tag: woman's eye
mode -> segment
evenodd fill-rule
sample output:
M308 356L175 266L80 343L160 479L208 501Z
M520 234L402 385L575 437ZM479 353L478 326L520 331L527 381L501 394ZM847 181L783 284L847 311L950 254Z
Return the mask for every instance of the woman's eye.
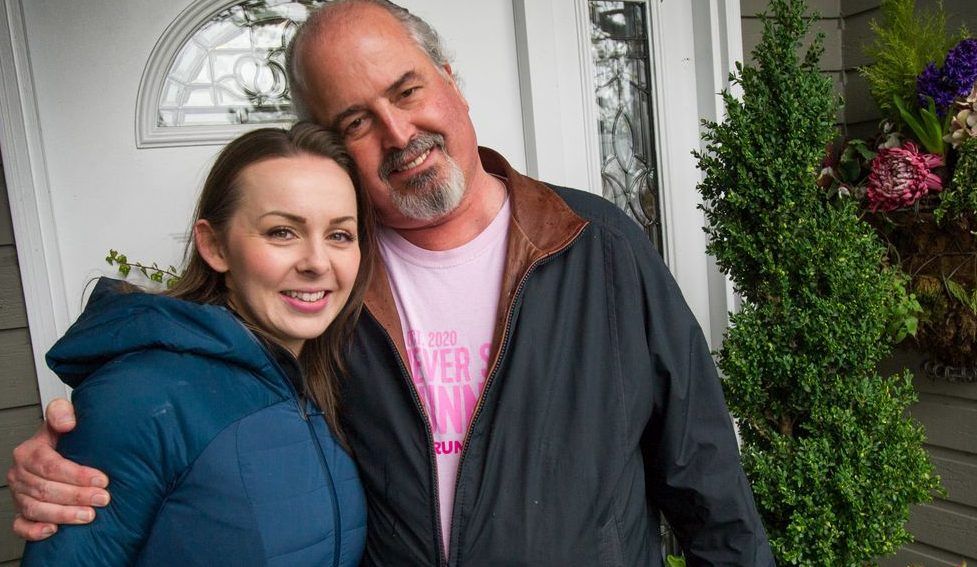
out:
M338 231L329 234L327 238L333 241L345 243L346 242L352 242L356 240L356 236L350 232L342 231Z
M286 227L277 227L268 231L267 234L270 237L276 239L287 240L291 239L295 237L295 233L290 229Z

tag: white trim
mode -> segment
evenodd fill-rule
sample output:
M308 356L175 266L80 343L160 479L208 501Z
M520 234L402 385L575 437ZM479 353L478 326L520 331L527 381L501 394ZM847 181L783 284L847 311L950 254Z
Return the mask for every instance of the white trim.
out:
M44 355L68 326L68 312L62 274L62 267L45 161L22 7L20 0L0 0L0 149L3 153L5 173L34 359L41 401L45 405L56 397L66 397L69 390L47 367Z
M663 231L663 250L666 262L707 337L711 337L711 303L707 273L708 258L705 252L704 217L698 206L700 198L695 188L702 176L690 151L699 147L698 130L698 90L695 55L695 41L712 41L708 38L695 38L692 2L646 2L651 42L653 120L655 133Z
M178 15L164 31L156 43L144 69L139 85L136 102L135 127L135 142L137 148L211 145L221 145L250 130L265 127L289 127L286 123L266 123L241 125L161 127L157 124L158 103L163 83L182 46L193 34L220 12L241 2L239 0L197 0Z
M729 83L729 74L735 70L735 63L742 60L742 32L740 16L740 5L738 0L710 0L695 3L693 7L695 20L697 77L699 97L699 116L703 119L718 122L725 118L725 108L721 92L736 86ZM730 279L720 272L713 259L709 258L707 276L708 274L712 328L709 339L713 349L721 346L729 320L729 313L737 311L740 305L740 298L735 292ZM705 150L705 144L700 142L700 151Z
M601 194L600 162L594 105L589 41L581 42L579 38L587 37L589 23L586 0L573 0L569 10L567 0L513 0L513 7L526 154L527 173L532 177Z

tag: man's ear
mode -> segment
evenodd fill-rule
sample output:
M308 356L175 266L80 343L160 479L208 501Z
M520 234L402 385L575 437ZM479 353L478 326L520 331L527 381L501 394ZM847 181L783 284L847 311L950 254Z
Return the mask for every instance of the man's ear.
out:
M203 260L214 270L219 273L226 273L229 269L228 262L224 248L219 236L212 226L207 220L202 219L195 222L193 228L193 236L196 248Z
M454 75L450 64L446 63L442 67L442 72L447 80L449 81L456 92L462 100L466 108L471 108Z

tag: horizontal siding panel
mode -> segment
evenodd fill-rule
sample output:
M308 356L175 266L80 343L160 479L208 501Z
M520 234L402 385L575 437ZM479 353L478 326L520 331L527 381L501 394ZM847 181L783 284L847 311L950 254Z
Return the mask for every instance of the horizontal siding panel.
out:
M977 511L976 509L939 502L923 504L913 508L907 527L917 540L926 544L969 559L971 564L977 556Z
M972 507L977 508L977 455L946 450L938 447L927 447L937 472L940 476L942 484L947 491L947 500Z
M12 499L6 496L0 499L0 561L8 561L17 560L22 558L24 542L14 535L10 527L12 524L14 516L14 509Z
M916 376L914 383L916 388L920 393L933 394L948 397L953 397L977 402L977 383L953 383L943 379L936 379L925 376L920 372Z
M894 555L881 559L878 563L879 567L899 567L914 566L937 567L958 567L965 558L918 542L908 544Z
M843 17L846 17L859 14L868 11L877 11L880 4L880 0L841 0L841 13Z
M0 329L7 329L27 326L27 320L16 253L14 246L0 246Z
M9 209L9 204L2 167L0 167L0 246L13 244L13 233Z
M0 330L0 368L3 372L0 376L0 409L30 405L39 403L39 397L34 363L29 336L27 329Z
M8 409L0 411L0 488L7 486L6 472L11 466L13 448L32 435L42 422L42 411L39 404L20 408ZM0 530L6 529L7 525L0 522Z
M874 121L850 123L846 124L844 130L844 135L850 138L872 139L877 134L878 126L878 121L872 120Z
M911 414L923 424L926 429L927 444L970 453L977 453L977 404L955 401L949 398L940 398L927 394L922 394L920 402L910 408Z
M881 20L881 13L877 10L858 14L844 19L845 27L842 37L842 48L845 68L850 69L869 64L873 62L864 52L864 48L873 42L873 35L870 28L870 23L874 20Z
M850 125L865 122L871 123L871 132L873 136L877 131L882 115L869 90L869 83L856 71L846 71L844 92L845 102L844 114L846 122Z
M813 27L811 34L806 38L799 53L803 54L813 39L815 33L825 33L824 46L825 50L821 62L821 69L828 71L842 71L841 40L841 25L839 19L829 19L816 22ZM763 25L761 19L751 18L742 18L743 47L744 57L751 62L751 53L758 44L762 36Z
M816 12L823 18L838 18L841 14L841 0L807 0L808 14ZM752 17L767 10L768 0L741 0L741 15L747 17Z

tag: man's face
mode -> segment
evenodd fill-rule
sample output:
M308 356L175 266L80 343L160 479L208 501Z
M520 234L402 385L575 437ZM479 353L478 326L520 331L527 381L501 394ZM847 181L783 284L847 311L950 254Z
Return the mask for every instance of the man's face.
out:
M310 110L317 121L339 132L356 165L361 183L371 196L383 223L394 228L410 229L436 225L459 206L478 164L477 145L466 102L450 75L450 69L437 67L394 18L381 9L366 5L350 5L342 12L334 15L317 36L308 41L302 54L306 67Z

